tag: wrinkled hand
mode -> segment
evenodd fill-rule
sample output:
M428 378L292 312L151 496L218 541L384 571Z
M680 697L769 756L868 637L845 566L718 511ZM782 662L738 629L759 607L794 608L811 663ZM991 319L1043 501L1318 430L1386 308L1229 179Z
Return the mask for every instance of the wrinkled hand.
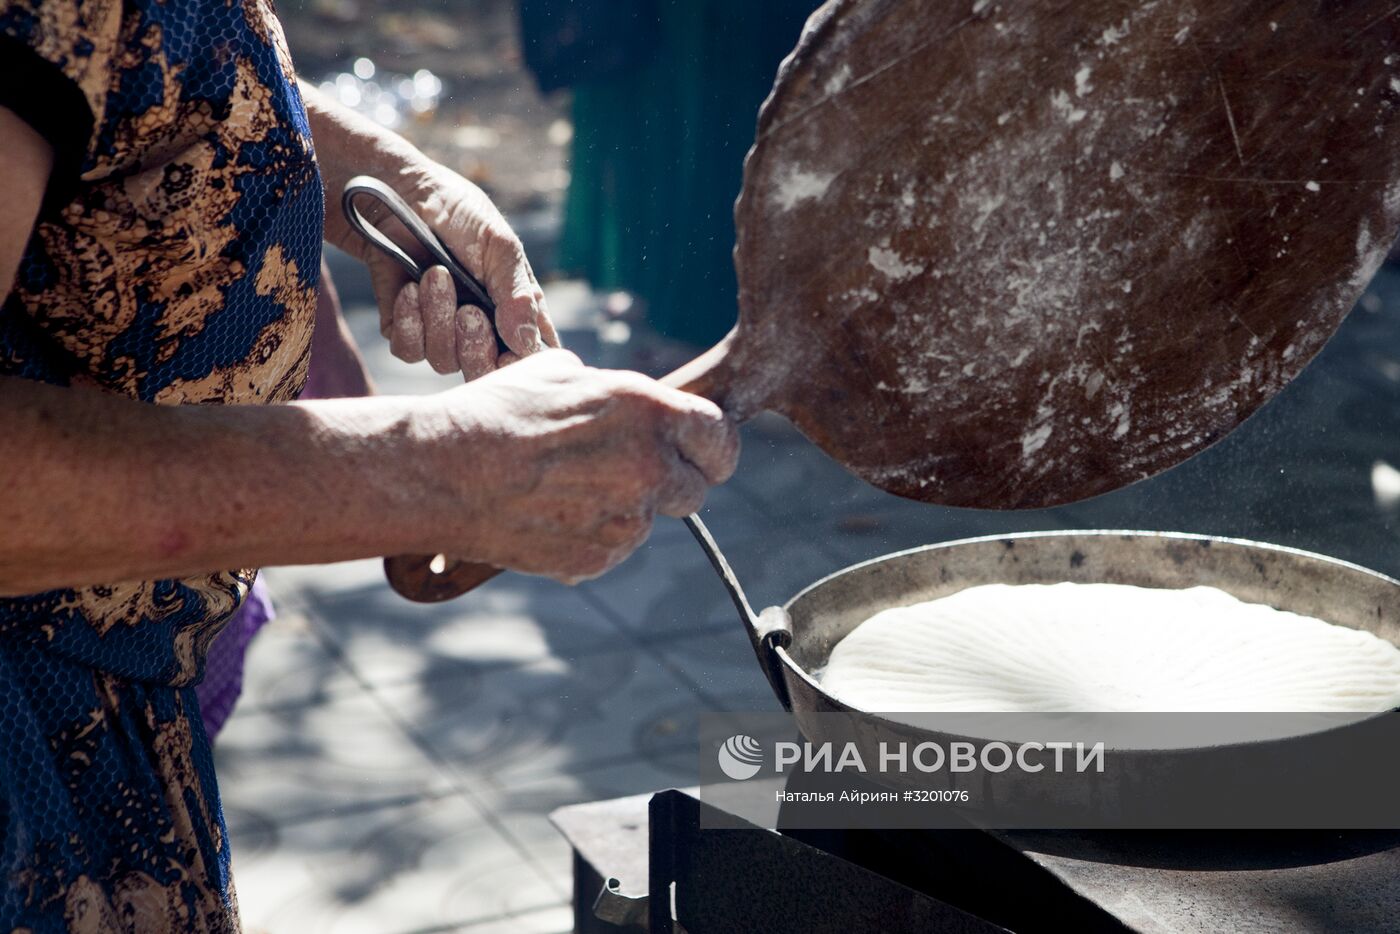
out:
M484 505L477 515L455 516L449 540L423 543L433 551L571 582L597 576L620 562L648 537L656 512L679 517L699 509L708 487L731 476L738 456L738 432L717 406L701 397L673 389L636 373L588 368L566 351L549 350L440 396L441 416L433 435L435 477L448 478L443 516L465 501ZM461 470L464 461L473 465L471 472Z
M390 340L391 353L407 362L427 361L437 373L461 372L470 381L514 360L560 343L546 312L544 296L519 240L490 199L477 186L441 165L425 160L412 171L390 182L463 264L483 283L496 305L496 326L509 351L498 356L495 334L485 313L471 305L458 306L453 278L444 266L429 267L420 283L413 283L403 269L377 249L361 252L369 268L380 312L381 333ZM396 223L387 222L384 230L419 256L410 238L395 235Z

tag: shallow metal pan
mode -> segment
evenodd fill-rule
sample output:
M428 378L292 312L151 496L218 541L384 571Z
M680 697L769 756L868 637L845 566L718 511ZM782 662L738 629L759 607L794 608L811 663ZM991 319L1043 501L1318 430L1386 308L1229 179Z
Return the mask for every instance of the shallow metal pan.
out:
M871 712L855 710L827 693L814 675L826 664L833 646L861 622L880 610L941 597L975 585L1073 582L1114 583L1169 589L1208 585L1249 601L1363 630L1400 645L1400 582L1356 565L1304 551L1243 540L1178 533L1103 530L1023 533L961 540L902 551L848 567L810 585L782 606L753 613L730 569L702 525L691 526L726 583L748 631L759 662L777 696L810 743L857 741L868 761L874 760L879 742L944 743L966 737L915 726ZM1092 795L1092 789L1071 779L1052 790L1041 776L1026 794ZM1161 766L1152 749L1116 750L1148 774ZM886 784L926 787L930 779L916 774L883 777ZM1359 715L1344 729L1359 737L1382 716ZM1239 750L1219 745L1199 749L1203 757ZM833 733L833 725L845 720L853 735ZM1268 742L1250 744L1269 754ZM846 718L815 716L830 713L848 713ZM1182 760L1181 750L1173 750L1176 764Z

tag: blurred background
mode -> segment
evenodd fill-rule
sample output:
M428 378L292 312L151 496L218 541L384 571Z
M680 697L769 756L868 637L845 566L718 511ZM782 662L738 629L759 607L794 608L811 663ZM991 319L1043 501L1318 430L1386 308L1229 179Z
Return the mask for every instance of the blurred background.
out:
M483 187L515 224L541 277L579 277L600 293L601 310L620 324L610 335L623 342L635 328L666 341L708 346L727 332L735 317L732 205L740 187L743 157L752 142L757 111L816 1L652 0L606 3L571 0L458 0L454 3L369 5L361 0L312 0L283 8L282 15L298 69L341 102L402 133L431 156Z
M251 643L242 699L216 745L241 907L248 932L562 932L572 928L569 848L547 822L555 806L695 783L695 718L702 711L776 708L718 580L679 522L662 519L649 543L614 573L575 588L510 574L459 600L433 606L410 605L388 590L379 561L267 571L278 615ZM299 72L487 189L523 238L566 344L593 364L666 372L723 334L736 318L731 209L760 103L814 3L803 0L453 0L439 3L283 0L279 8ZM757 606L783 602L812 581L857 561L926 543L1020 529L1131 528L1225 534L1306 548L1400 574L1400 272L1387 266L1327 348L1292 386L1229 438L1178 469L1108 496L1056 509L1011 513L945 509L899 500L856 481L775 416L747 424L739 474L711 494L704 515ZM380 392L434 392L456 381L392 359L380 335L366 275L343 255L329 256L348 320Z

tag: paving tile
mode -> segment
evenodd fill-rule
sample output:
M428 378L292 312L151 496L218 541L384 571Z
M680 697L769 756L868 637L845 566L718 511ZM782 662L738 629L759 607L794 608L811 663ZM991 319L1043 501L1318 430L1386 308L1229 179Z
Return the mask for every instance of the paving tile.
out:
M560 894L507 837L483 820L479 811L459 797L451 796L399 806L390 806L280 827L275 837L256 849L239 850L239 833L233 829L234 873L245 930L270 934L384 934L446 928L518 914L528 918L531 911L559 906Z
M573 931L574 912L571 906L566 904L470 925L454 929L461 934L566 934Z
M378 698L444 762L465 781L477 781L483 774L501 783L558 772L570 772L616 761L648 757L694 746L696 736L695 717L705 705L680 676L649 653L631 649L567 659L552 658L515 667L483 671L470 678L451 677L375 688Z
M697 750L689 749L642 759L634 759L590 769L580 769L502 782L487 778L472 783L469 793L530 855L537 868L567 893L572 888L572 867L569 844L548 819L548 813L561 806L697 785L698 781Z
M722 526L737 523L746 528L750 525L763 528L771 528L772 524L753 503L749 497L740 491L732 482L709 489L704 504L698 513L705 522ZM673 541L693 541L692 536L682 519L660 515L655 521L649 541L653 543L665 543Z
M409 365L390 354L389 343L379 332L378 310L372 306L356 305L344 308L344 317L364 360L378 393L387 395L404 394L423 394L443 391L462 384L461 374L440 375L424 362Z
M241 712L314 703L358 687L349 670L329 652L307 613L298 604L274 598L275 617L264 626L249 645L245 661L243 688L236 709Z
M313 606L327 595L346 590L356 590L381 584L387 587L381 558L370 558L360 560L321 565L286 566L264 569L263 573L273 594L274 603L279 606L288 602L299 607Z
M336 590L317 599L314 612L321 629L335 645L347 664L367 683L384 684L457 675L463 667L484 668L616 649L620 631L615 623L574 589L546 579L504 574L467 595L439 604L416 604L402 598L380 581Z
M701 634L684 638L656 639L655 646L668 663L684 673L715 709L738 712L762 711L769 712L782 710L767 681L752 648L746 631L736 619L732 622L725 621Z
M1297 432L1297 424L1326 425L1326 420L1310 413L1307 398L1297 397L1271 405L1225 441L1169 472L1118 491L1065 508L1080 527L1121 528L1182 531L1238 537L1294 546L1362 561L1392 519L1376 503L1369 473L1378 452L1353 445L1336 424L1333 431ZM1369 527L1373 530L1357 540L1351 530Z
M244 815L251 824L261 821L279 824L331 813L343 813L389 801L401 802L448 791L452 786L443 772L399 729L369 694L356 690L316 704L265 710L236 710L214 745L221 796L226 810Z
M767 422L756 426L746 425L741 433L742 450L738 469L730 483L765 514L797 523L819 522L834 512L849 509L865 510L896 499L855 477L794 430L779 430Z
M734 616L735 611L724 588L698 545L692 539L647 543L619 567L603 577L580 585L580 590L598 601L620 624L637 633L684 630ZM810 536L792 527L775 527L760 534L749 519L740 518L733 522L713 520L709 527L755 608L786 600L799 589L834 570L837 562L814 546Z

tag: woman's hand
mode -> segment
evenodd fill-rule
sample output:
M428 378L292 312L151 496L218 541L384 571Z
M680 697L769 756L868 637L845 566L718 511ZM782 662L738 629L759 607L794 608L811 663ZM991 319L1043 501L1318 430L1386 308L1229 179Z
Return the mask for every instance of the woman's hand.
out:
M622 561L648 536L656 513L683 517L699 508L709 486L728 479L739 455L736 428L712 402L633 373L588 368L567 352L550 350L460 388L432 397L442 403L425 428L431 452L423 461L438 480L431 508L439 524L449 516L447 534L416 543L422 553L439 553L572 582L599 575Z
M390 340L392 353L409 363L427 360L438 373L462 372L469 381L518 358L560 343L546 312L544 297L518 238L485 193L463 177L426 157L401 137L330 100L305 83L300 88L307 107L327 195L326 239L368 265L380 311L381 333ZM340 196L348 179L361 174L373 175L394 189L483 284L496 304L496 331L479 308L457 305L453 280L444 266L429 267L421 283L413 283L401 267L358 235L340 213ZM412 237L396 221L383 221L383 231L421 261L427 259ZM495 331L510 350L498 357ZM380 221L372 209L365 213L371 222Z
M394 355L410 363L426 359L437 373L461 372L470 381L519 358L560 343L546 312L545 299L519 240L489 198L476 186L452 171L426 159L400 178L400 193L457 258L481 281L496 304L495 330L482 309L457 303L454 281L445 266L431 266L419 284L409 280L403 269L378 250L369 249L367 259L381 313L381 332L389 339ZM497 357L496 330L510 351Z

